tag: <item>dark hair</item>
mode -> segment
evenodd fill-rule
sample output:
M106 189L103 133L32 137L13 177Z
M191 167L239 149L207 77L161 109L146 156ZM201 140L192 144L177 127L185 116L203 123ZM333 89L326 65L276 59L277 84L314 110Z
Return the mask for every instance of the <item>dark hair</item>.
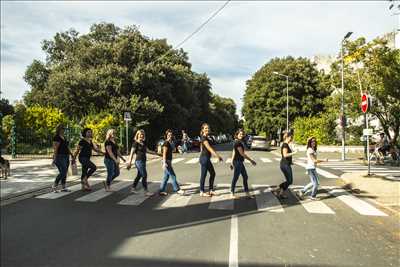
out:
M317 151L317 141L315 137L310 137L307 142L307 149L310 148L311 148L315 151ZM315 142L315 148L312 147L312 143L313 139Z
M240 128L235 132L234 137L236 139L237 139L240 132L241 132L245 133L244 129Z
M290 132L286 132L286 130L283 136L283 138L284 140L289 137L293 137L293 133L289 131Z
M208 123L203 123L201 126L200 136L204 135L203 134L203 130L207 125L209 127Z
M165 132L164 138L166 141L167 138L167 136L170 132L173 136L173 131L171 129L167 129Z
M60 135L61 130L64 130L65 128L63 124L59 124L56 128L56 134L57 136Z
M92 129L90 128L84 128L81 133L82 137L85 138L88 131L92 131Z

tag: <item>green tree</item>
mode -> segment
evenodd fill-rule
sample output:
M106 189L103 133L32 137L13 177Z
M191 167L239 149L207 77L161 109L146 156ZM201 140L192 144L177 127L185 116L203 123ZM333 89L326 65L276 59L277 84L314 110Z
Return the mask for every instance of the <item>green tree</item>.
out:
M285 58L274 58L267 63L253 75L251 79L247 81L242 112L245 119L245 127L247 131L258 133L275 133L280 128L286 128L286 78L274 74L275 71L289 76L289 120L292 124L294 118L301 116L312 116L320 113L324 111L324 99L330 92L330 88L325 85L326 78L324 74L316 69L316 64L305 58L294 58L289 56Z

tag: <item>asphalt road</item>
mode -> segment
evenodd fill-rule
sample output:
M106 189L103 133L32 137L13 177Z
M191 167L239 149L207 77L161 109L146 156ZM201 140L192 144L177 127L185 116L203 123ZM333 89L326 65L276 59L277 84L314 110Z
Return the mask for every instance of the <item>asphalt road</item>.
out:
M258 162L256 167L246 164L250 182L257 198L250 200L244 198L229 200L226 194L211 198L200 197L197 193L200 167L196 160L198 153L175 155L174 168L180 182L188 191L188 195L180 197L172 193L166 197L156 196L145 198L142 193L135 195L130 194L130 185L136 174L136 170L124 171L113 186L118 191L106 194L98 180L92 193L77 191L64 195L46 194L1 207L1 266L72 266L141 266L145 267L230 266L262 267L277 266L400 266L399 243L400 237L399 218L365 199L360 199L339 188L337 179L320 176L321 186L319 193L320 201L298 201L292 189L310 182L303 167L294 164L294 183L287 200L278 200L268 190L283 181L276 155L272 152L250 151L250 156ZM226 193L233 174L227 162L214 164L217 174L216 181L218 192ZM148 170L151 190L157 190L162 174L160 163L155 161L148 164ZM223 145L220 149L225 161L230 157L229 147ZM241 178L238 183L241 187Z

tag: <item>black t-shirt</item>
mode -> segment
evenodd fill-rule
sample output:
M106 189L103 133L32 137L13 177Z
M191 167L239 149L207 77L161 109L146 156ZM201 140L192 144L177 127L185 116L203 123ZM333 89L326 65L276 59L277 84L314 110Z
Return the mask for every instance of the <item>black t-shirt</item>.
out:
M62 138L58 135L55 135L53 139L54 142L58 142L59 144L59 145L58 149L57 154L68 155L70 154L69 147L68 149L69 143L69 142Z
M244 161L244 160L243 156L239 153L238 148L241 147L244 152L244 146L242 142L243 141L237 140L235 140L234 145L234 152L235 150L234 159L232 160Z
M92 155L93 144L92 141L88 142L84 139L81 139L78 145L81 147L80 154L79 152L79 157L81 157L90 158Z
M167 150L166 160L170 160L168 161L172 160L172 155L173 149L171 144L169 143L171 142L165 141L163 145L163 150L165 146L167 149Z
M147 157L146 159L147 147L145 142L142 143L142 144L138 142L135 142L133 146L134 150L134 151L136 154L136 160L145 161L146 161Z
M201 152L200 156L206 156L207 158L211 158L211 152L209 151L208 150L204 144L205 141L209 141L208 142L211 147L212 143L212 141L208 136L204 137L206 136L201 136L201 141L200 139L201 145Z
M107 146L111 146L112 153L114 154L114 157L118 158L118 145L113 142L109 140L107 140L104 145L106 149ZM112 159L107 151L107 149L104 150L106 150L105 153L105 158Z
M281 157L282 155L281 163L283 164L292 165L292 156L285 158L283 155L283 149L286 148L288 153L292 153L292 151L287 143L283 143L281 147Z

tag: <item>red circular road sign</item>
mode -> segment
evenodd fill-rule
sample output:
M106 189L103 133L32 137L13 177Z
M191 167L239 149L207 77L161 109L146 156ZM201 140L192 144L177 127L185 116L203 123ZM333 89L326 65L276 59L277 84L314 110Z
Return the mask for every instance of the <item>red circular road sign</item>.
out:
M366 113L368 109L368 98L367 94L363 94L362 97L361 108L363 113Z

